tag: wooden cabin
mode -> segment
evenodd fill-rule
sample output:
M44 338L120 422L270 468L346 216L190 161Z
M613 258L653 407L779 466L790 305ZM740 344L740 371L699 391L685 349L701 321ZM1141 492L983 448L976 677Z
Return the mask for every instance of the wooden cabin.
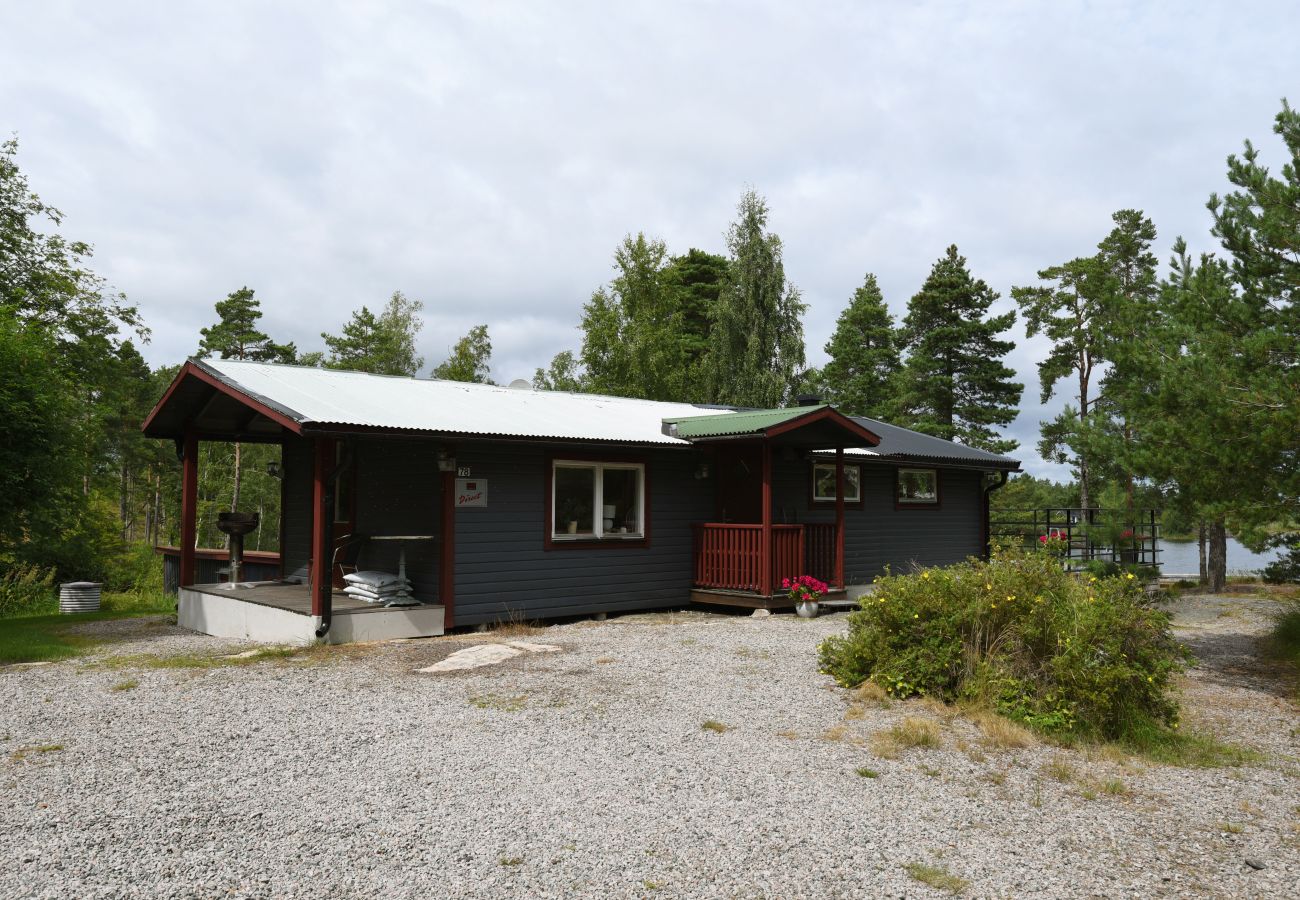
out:
M382 639L437 634L456 626L681 606L688 601L770 608L786 607L781 579L808 573L851 595L884 570L948 564L987 552L988 493L1019 467L1015 460L839 411L822 403L768 410L747 410L420 379L232 360L187 361L142 427L148 436L175 441L184 470L178 604L181 624L208 633L278 641ZM231 585L196 583L197 446L201 440L279 443L283 494L279 578ZM401 564L420 605L393 609L359 602L339 592L346 569L396 571Z

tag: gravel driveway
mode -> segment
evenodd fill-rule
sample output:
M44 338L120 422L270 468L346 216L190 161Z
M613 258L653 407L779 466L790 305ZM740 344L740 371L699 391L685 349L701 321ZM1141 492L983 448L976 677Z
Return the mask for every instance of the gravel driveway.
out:
M633 616L545 628L525 638L563 648L467 672L421 675L414 671L491 635L469 635L335 650L212 668L148 668L142 655L237 653L244 648L147 621L107 623L119 640L101 657L0 671L0 897L335 897L531 896L912 897L944 895L910 877L904 866L921 862L966 880L971 896L1300 896L1300 732L1290 689L1252 658L1269 602L1222 598L1182 600L1183 633L1202 661L1184 683L1188 722L1261 751L1263 762L1238 768L1181 769L1045 746L1008 750L984 746L974 724L917 702L851 709L850 695L816 672L815 645L846 626L842 614L811 621L686 613ZM879 758L870 737L909 716L939 722L942 746Z

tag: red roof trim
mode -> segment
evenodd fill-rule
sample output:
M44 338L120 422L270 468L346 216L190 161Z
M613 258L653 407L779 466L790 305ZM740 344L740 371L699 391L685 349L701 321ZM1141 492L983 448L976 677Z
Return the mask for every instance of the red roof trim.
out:
M167 390L145 419L141 426L142 431L148 432L154 420L187 376L192 376L263 415L295 434L302 434L302 426L291 418L242 392L211 374L192 360L188 360L182 367Z
M880 437L832 407L823 407L807 414L770 427L763 433L768 437L774 437L828 419L863 440L867 446L877 446L880 442Z

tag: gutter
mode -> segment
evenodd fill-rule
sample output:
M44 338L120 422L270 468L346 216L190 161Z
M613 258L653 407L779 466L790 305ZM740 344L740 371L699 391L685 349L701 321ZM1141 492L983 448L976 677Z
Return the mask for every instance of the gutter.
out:
M983 500L983 519L985 554L986 559L991 558L991 494L1005 486L1009 480L1010 470L1000 470L996 481L984 485L982 496Z

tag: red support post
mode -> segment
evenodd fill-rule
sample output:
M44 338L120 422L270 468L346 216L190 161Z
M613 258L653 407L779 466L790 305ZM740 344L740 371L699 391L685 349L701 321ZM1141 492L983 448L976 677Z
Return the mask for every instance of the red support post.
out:
M845 529L845 493L844 470L844 451L842 447L837 447L835 459L836 493L835 512L836 516L835 551L835 576L836 586L842 589L845 587L844 564Z
M198 440L191 431L187 431L183 440L180 555L179 586L184 587L191 586L194 582L196 575L197 511L197 455Z
M454 624L455 586L455 514L456 504L454 472L441 472L442 505L441 512L441 537L439 567L439 602L444 608L444 630L452 628Z
M328 579L332 579L331 558L332 548L326 542L325 522L329 512L324 508L326 479L329 467L333 465L332 452L332 441L316 437L313 442L313 466L311 564L310 578L312 615L318 617L324 614L324 591Z
M760 568L759 577L759 591L764 597L773 594L772 530L772 455L770 442L764 441L762 448L761 543L759 557Z

